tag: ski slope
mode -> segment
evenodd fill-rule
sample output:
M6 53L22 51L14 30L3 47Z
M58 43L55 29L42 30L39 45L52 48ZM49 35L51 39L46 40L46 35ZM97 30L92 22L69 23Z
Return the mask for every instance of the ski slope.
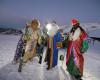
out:
M58 67L58 66L48 71L46 69L47 66L45 64L43 65L38 64L38 59L36 56L32 62L28 62L24 67L22 73L18 73L18 63L17 65L13 65L11 62L13 59L15 51L17 44L18 41L20 36L8 35L0 35L0 80L61 80L68 79L68 76L65 75L60 67Z
M63 62L58 59L58 66L55 67L48 71L46 69L47 66L44 62L42 65L38 64L38 59L36 56L32 62L29 62L24 66L23 71L24 72L20 73L17 72L18 68L18 63L17 65L13 65L11 62L13 59L15 52L18 41L20 37L21 36L9 35L1 35L0 33L0 80L72 80L70 76L66 70L65 59L67 58L64 58L64 62ZM100 42L95 41L94 46L91 42L89 48L89 49L84 55L85 60L84 73L83 79L86 80L99 80L100 78L100 61L99 63L100 59ZM66 50L63 49L59 51L59 55L58 56L62 55L66 55ZM100 36L100 32L99 30L96 32L91 34L98 34L94 36Z

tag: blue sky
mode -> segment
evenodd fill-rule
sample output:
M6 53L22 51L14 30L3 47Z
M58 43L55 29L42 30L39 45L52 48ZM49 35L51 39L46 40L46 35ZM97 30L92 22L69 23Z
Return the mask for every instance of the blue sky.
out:
M81 21L79 22L100 22L100 0L0 0L0 26L11 27L11 26L14 27L21 27L25 25L26 21L32 20L32 18L38 18L42 24L46 22L46 21L50 21L54 20L58 22L56 23L63 25L70 24L70 20L73 18L77 18Z

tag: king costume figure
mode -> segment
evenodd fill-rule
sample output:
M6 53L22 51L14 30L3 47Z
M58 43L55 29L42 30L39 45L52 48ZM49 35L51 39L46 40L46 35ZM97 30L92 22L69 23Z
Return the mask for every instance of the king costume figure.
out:
M69 47L67 47L66 62L68 72L75 78L78 80L82 80L81 77L83 76L83 72L84 60L83 53L87 51L88 47L88 43L87 38L88 37L86 32L84 30L80 25L78 20L77 19L73 19L72 22L72 26L73 26L71 30L68 35L67 42L68 40L67 44L68 42L67 46Z
M57 24L55 23L49 23L49 25L48 23L46 27L47 29L47 36L48 34L47 41L47 51L46 56L47 54L46 59L47 57L47 63L48 65L47 70L49 70L51 68L56 66L58 61L58 53L57 42L60 42L61 40L61 33L59 32L58 31L59 28Z

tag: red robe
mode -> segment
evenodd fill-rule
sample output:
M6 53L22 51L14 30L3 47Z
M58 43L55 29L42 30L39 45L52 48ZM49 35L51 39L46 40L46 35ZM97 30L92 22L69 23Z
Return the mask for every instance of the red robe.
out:
M74 75L75 76L79 75L82 76L83 74L83 68L84 62L84 58L80 50L82 46L82 42L87 39L87 35L83 30L82 32L80 28L80 32L81 32L79 36L75 41L71 40L68 40L68 45L66 58L66 62L67 68L70 74ZM73 33L73 35L74 35L74 34Z

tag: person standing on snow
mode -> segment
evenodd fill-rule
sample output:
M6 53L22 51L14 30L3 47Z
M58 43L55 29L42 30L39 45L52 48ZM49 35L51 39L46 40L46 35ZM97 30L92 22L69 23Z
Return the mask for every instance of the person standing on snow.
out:
M40 27L40 23L37 19L33 19L30 24L29 28L28 29L28 36L24 36L24 39L26 39L26 42L24 48L24 52L20 60L19 69L18 67L18 72L22 72L22 68L24 64L25 65L28 61L33 59L36 55L37 50L36 52L37 46L37 44L40 44L41 42ZM26 34L26 30L24 30L25 32Z
M29 60L30 60L34 57L36 56L36 50L37 44L40 44L41 42L41 37L39 31L40 26L40 22L36 19L33 19L31 22L29 30L30 36L28 37L30 37L26 44L25 51L25 53L23 57L23 62L25 63Z
M46 26L47 30L47 36L48 34L47 39L47 48L46 52L47 50L46 54L47 64L48 65L47 70L48 70L56 66L58 62L58 52L57 43L61 41L61 34L59 31L58 33L59 27L55 22L50 22L52 23L48 23Z
M72 19L72 21L71 22L73 27L72 28L69 34L68 35L67 41L68 41L66 45L68 45L67 50L66 59L66 63L68 72L78 80L82 80L81 77L83 76L83 72L84 60L83 53L87 51L88 47L87 37L88 37L86 32L84 30L80 25L78 20L76 19Z

